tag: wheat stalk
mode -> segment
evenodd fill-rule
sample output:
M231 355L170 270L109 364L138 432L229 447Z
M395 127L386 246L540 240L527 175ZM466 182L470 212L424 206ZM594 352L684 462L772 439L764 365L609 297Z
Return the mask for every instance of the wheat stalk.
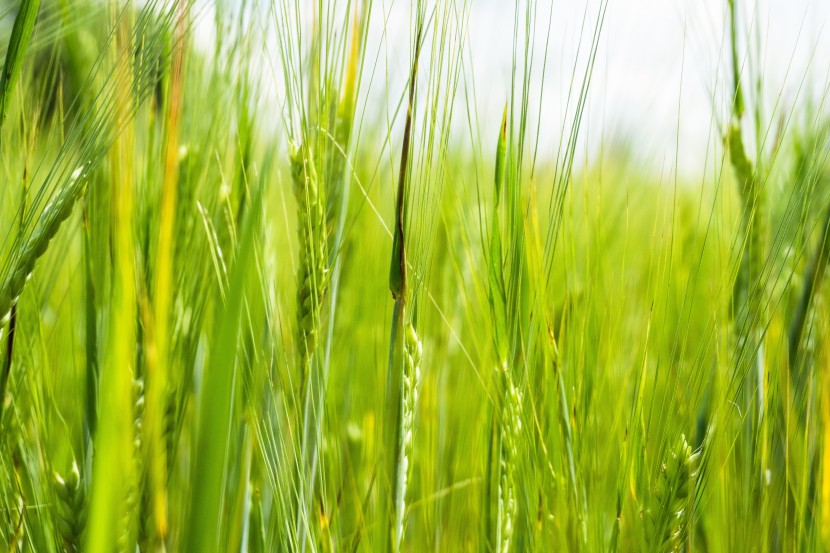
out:
M421 355L420 343L411 322L406 322L406 303L408 299L406 241L407 185L408 181L414 106L423 24L419 9L418 29L416 33L415 51L410 76L407 108L395 205L395 226L389 280L389 286L394 302L389 362L387 374L383 447L387 456L387 477L389 481L389 495L381 494L381 515L386 517L384 546L387 550L397 553L400 549L403 537L407 475L412 454L412 429L416 381L415 374Z
M516 485L516 465L521 429L521 393L515 385L510 363L510 353L509 320L513 321L516 314L514 309L509 310L504 269L505 260L502 248L500 214L502 203L502 195L506 193L508 111L505 107L497 141L494 186L493 207L490 226L489 262L488 273L489 286L488 295L493 325L493 340L499 364L495 372L499 388L497 411L497 464L490 468L496 471L497 492L496 501L495 526L486 537L498 552L509 552L514 530L515 518L517 510ZM510 274L514 282L517 274Z
M298 230L300 246L300 259L297 277L298 363L300 370L299 397L301 406L302 420L300 425L301 457L297 472L296 531L300 551L304 551L310 534L308 527L316 484L319 460L318 450L322 439L325 402L341 264L339 255L348 203L346 165L353 127L362 34L360 8L355 7L350 47L344 59L345 71L339 90L335 83L338 64L328 65L322 61L337 51L326 39L326 18L315 19L311 55L311 64L302 145L290 147L290 157L295 196L298 206ZM321 338L323 307L327 302L330 306L327 337Z
M177 189L179 185L179 138L181 125L186 33L188 26L190 0L177 0L175 37L170 72L170 89L166 114L163 172L153 300L154 313L152 337L155 341L149 349L154 354L147 357L147 434L149 461L149 475L154 538L160 543L165 541L168 529L167 471L169 454L165 437L165 418L167 411L167 399L173 355L169 314L174 295L173 253L175 248Z
M120 22L113 45L114 72L123 85L117 92L112 123L117 128L125 127L124 132L117 137L110 152L110 173L112 181L112 200L111 204L113 255L113 269L108 330L100 383L100 418L94 441L95 460L93 464L90 497L90 530L85 537L84 549L91 551L111 550L114 544L123 544L133 536L121 526L131 510L128 500L135 477L135 457L134 382L136 355L137 320L136 251L134 237L135 174L133 154L136 134L132 119L134 111L132 60L132 11L128 5L126 19Z
M746 236L746 244L741 261L736 288L736 299L739 306L744 305L743 317L735 320L736 334L738 339L736 357L739 362L744 350L749 352L751 362L755 365L755 386L757 390L757 408L747 422L753 426L757 425L764 408L764 367L763 328L766 323L766 312L765 285L762 275L766 254L766 212L764 188L758 177L756 170L746 152L743 137L742 120L745 108L737 49L737 29L736 0L729 0L731 33L731 46L734 94L731 118L725 140L734 174L739 186L739 191L742 203L742 227ZM752 404L752 385L746 385L746 408Z

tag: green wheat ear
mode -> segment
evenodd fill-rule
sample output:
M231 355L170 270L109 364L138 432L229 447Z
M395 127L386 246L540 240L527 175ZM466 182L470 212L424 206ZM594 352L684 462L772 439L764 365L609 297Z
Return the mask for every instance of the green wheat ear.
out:
M698 475L700 451L694 452L686 440L685 435L681 435L680 439L669 459L662 465L656 486L651 499L651 505L645 515L646 535L650 551L661 552L677 552L686 551L692 517L695 483Z
M81 550L82 535L86 520L86 494L81 482L80 475L77 464L73 460L72 467L66 477L55 471L54 478L54 487L57 498L57 524L60 536L67 551L74 553Z
M325 221L325 199L320 188L316 171L308 153L308 148L304 145L298 148L292 147L290 157L294 190L298 205L298 221L300 245L300 266L297 279L298 285L297 308L301 367L303 372L302 380L304 384L308 364L317 344L317 321L319 321L322 299L325 295L327 284L327 243Z
M81 166L73 172L70 182L59 190L56 196L44 209L41 215L36 229L14 259L14 262L5 280L0 285L0 319L5 325L5 317L9 316L13 304L20 295L27 280L34 269L35 263L43 254L65 220L70 216L76 199L80 194L85 183L88 166Z
M423 348L422 343L411 323L406 326L404 341L403 392L402 421L401 430L402 430L398 492L396 496L396 523L397 541L399 546L404 534L406 511L405 507L406 495L414 451L414 445L415 415L417 407L421 372L420 367L423 354Z
M515 386L507 368L503 368L503 378L505 389L502 396L503 402L500 421L501 429L501 443L499 457L498 508L497 514L498 518L498 552L509 553L514 531L515 519L517 512L516 467L522 427L521 416L521 407L522 399L520 390Z

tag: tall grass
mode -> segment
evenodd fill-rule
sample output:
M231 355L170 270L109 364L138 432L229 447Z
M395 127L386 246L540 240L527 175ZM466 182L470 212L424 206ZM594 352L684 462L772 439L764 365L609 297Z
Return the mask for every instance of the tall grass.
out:
M128 118L133 111L131 57L132 48L130 31L132 15L129 5L123 13L114 5L112 11L117 38L112 46L112 56L116 78L121 86L115 95L112 126L124 129L115 140L110 153L111 197L111 219L113 271L112 284L109 300L111 315L103 357L100 386L100 421L94 439L96 458L109 460L113 465L97 462L93 463L88 527L83 548L89 551L106 551L125 536L129 542L130 530L123 527L123 520L130 520L127 508L131 481L135 476L134 457L131 453L134 437L133 414L133 385L135 356L137 305L135 247L133 232L135 187L134 168L131 157L135 142L134 127Z
M574 55L559 54L554 22L564 13L557 4L522 0L498 8L500 34L490 39L512 62L483 76L471 41L480 4L466 0L396 2L320 0L108 2L46 0L0 4L0 56L6 59L0 83L0 240L0 443L0 549L14 551L824 551L830 544L827 282L830 128L823 96L802 81L793 99L763 69L762 17L735 0L724 1L722 64L713 75L712 141L698 181L673 167L668 179L639 162L640 147L587 124L602 106L596 86L611 2L588 2L573 35Z

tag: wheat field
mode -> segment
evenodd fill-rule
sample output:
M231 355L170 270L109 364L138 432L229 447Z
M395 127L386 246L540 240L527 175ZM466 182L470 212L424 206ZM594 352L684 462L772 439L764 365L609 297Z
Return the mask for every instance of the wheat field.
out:
M584 0L581 25L556 38L557 2L512 0L499 4L500 32L488 40L510 61L507 69L483 71L474 44L478 0L4 0L0 8L0 278L0 550L14 552L328 552L399 551L769 552L830 550L830 149L826 83L811 73L793 74L800 94L783 94L764 73L765 22L753 0L723 0L717 12L721 36L708 37L719 58L711 76L711 140L699 150L677 137L664 173L645 162L649 145L603 127L596 91L610 6L627 0ZM681 154L699 169L693 174L679 168ZM574 54L564 63L559 38Z

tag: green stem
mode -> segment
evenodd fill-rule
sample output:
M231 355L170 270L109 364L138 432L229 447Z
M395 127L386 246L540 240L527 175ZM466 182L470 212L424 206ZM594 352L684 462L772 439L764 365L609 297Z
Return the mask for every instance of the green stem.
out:
M830 253L830 241L827 236L830 232L830 207L828 207L825 216L821 238L811 259L808 267L806 280L793 316L788 335L788 351L790 372L795 381L799 382L798 354L809 310L819 284L823 279Z

